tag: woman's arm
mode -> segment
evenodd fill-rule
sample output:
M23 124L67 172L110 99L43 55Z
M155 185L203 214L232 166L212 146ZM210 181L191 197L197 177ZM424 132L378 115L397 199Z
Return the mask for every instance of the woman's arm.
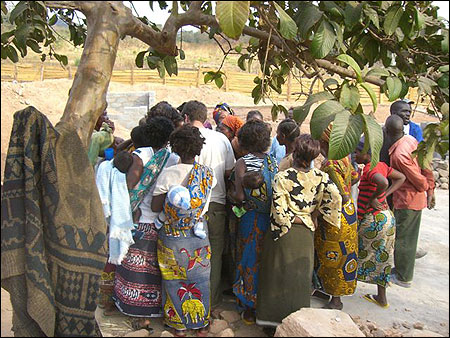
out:
M243 159L239 159L236 163L235 170L235 184L234 182L235 190L230 193L230 197L238 204L242 204L245 199L245 193L242 184L243 177L245 173L246 169L246 167L245 163Z
M390 195L403 185L404 181L406 180L406 176L402 173L401 172L394 169L393 169L390 175L388 175L388 178L391 179L392 183L390 187L386 190L386 197Z
M165 199L167 194L160 194L162 195L153 196L151 204L151 208L153 212L161 212L163 209Z
M369 199L367 204L377 210L382 210L383 208L383 204L378 201L378 197L387 189L389 184L387 179L381 174L377 173L372 177L371 181L376 185L376 189L375 191Z

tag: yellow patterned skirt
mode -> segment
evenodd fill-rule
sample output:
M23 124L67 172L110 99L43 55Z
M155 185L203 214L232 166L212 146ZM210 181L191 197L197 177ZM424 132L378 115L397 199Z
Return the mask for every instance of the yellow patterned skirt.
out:
M337 296L351 295L355 292L356 286L357 261L358 251L357 214L352 198L342 207L341 226L339 229L326 223L320 223L318 228L315 233L315 287L332 296Z

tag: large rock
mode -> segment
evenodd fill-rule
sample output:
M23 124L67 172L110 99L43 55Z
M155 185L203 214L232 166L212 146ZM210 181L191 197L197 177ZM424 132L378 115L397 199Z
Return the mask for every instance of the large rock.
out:
M448 170L440 169L438 167L437 172L439 173L440 177L443 177L448 178L449 176L449 172Z
M440 177L438 181L439 181L440 185L441 184L447 183L448 185L449 179L445 177Z
M437 181L438 180L440 176L438 171L436 170L433 171L434 180Z
M422 330L415 329L411 330L405 334L404 335L404 336L409 337L443 337L445 336L441 335L438 333L427 330Z
M141 330L131 332L123 336L126 337L149 337L150 335L149 331L145 329L141 329Z
M440 189L444 190L448 190L449 189L449 185L446 183L444 183L440 185Z
M294 313L283 319L282 324L278 326L274 337L361 337L365 336L347 313L337 310L309 308L302 308L302 309Z
M240 320L241 318L241 317L238 312L234 311L222 311L220 314L221 319L222 319L228 322L229 323L233 323Z
M217 334L222 331L228 328L228 324L225 320L215 319L214 319L211 324L210 327L209 332L213 334Z
M447 171L449 170L449 166L448 162L444 161L443 162L442 160L437 162L437 166L436 167L440 169L446 170Z
M232 329L230 328L228 328L218 334L217 337L235 337L235 335Z

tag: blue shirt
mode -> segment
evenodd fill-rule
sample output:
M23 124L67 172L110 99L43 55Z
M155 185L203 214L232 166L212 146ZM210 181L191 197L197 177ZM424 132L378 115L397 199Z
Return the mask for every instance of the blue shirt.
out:
M423 135L421 127L417 124L411 121L410 121L409 125L410 129L409 131L409 135L413 136L419 143L422 141L423 141Z
M281 160L285 157L286 153L286 149L284 145L280 145L278 141L276 136L275 136L272 141L271 147L270 150L270 155L271 155L276 158L277 163L279 164Z

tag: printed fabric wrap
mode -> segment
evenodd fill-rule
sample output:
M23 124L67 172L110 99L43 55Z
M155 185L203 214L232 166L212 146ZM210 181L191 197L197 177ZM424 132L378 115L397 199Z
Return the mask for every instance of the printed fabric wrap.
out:
M164 212L166 216L166 220L164 226L166 234L176 237L180 237L180 231L186 237L186 231L189 231L200 219L213 183L213 172L209 167L201 165L195 162L188 181L187 189L189 190L191 201L191 205L189 209L185 210L178 208L170 202L168 198L166 197L164 208Z
M170 156L170 152L166 148L162 148L154 154L150 160L145 164L141 178L137 187L129 191L130 196L130 200L131 208L132 212L136 211L140 204L143 200L149 190L155 182L165 165Z

